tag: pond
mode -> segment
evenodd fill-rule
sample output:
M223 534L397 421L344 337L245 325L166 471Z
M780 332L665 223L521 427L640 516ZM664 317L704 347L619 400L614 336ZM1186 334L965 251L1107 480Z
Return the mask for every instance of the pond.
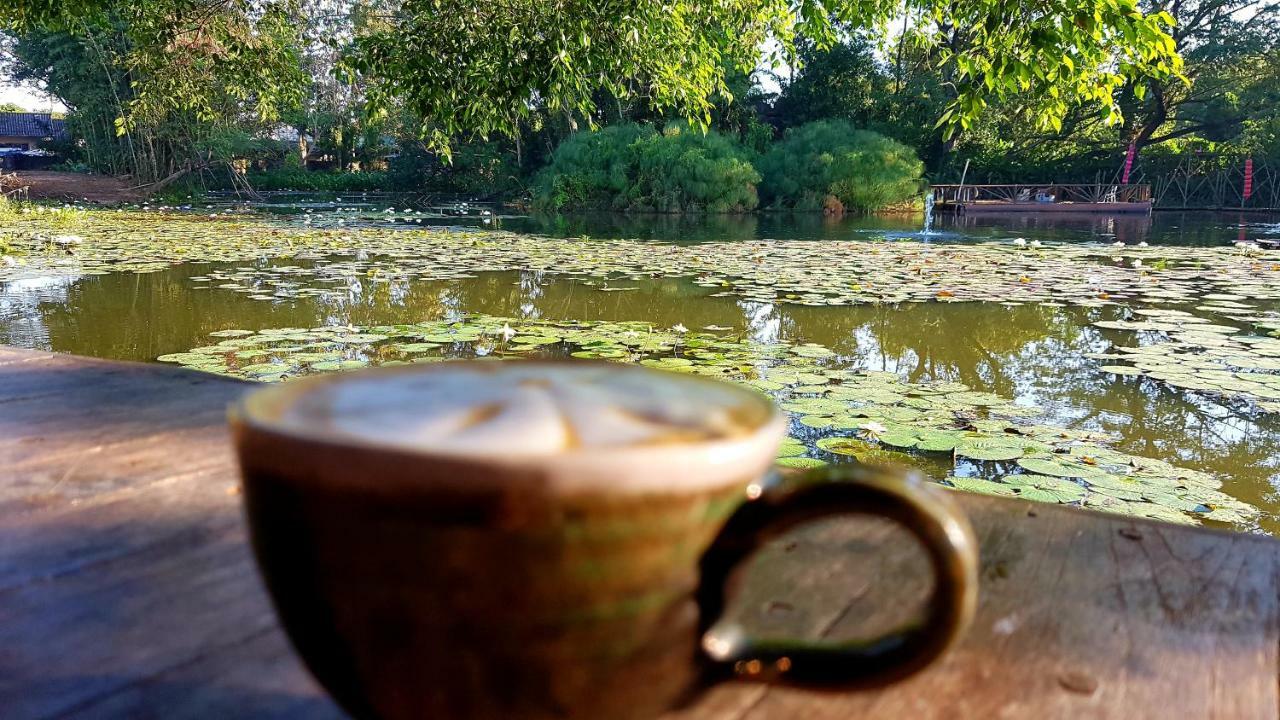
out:
M574 356L634 362L744 382L774 396L793 417L783 465L887 459L914 465L936 480L966 490L1063 503L1169 521L1280 532L1280 337L1280 253L1247 245L1249 241L1280 237L1278 217L1169 213L1139 218L939 218L933 235L919 236L920 217L829 219L778 215L689 219L596 216L540 219L454 201L280 195L252 208L224 200L185 209L29 213L0 226L0 343L110 358L169 362L264 382L370 365L472 357Z

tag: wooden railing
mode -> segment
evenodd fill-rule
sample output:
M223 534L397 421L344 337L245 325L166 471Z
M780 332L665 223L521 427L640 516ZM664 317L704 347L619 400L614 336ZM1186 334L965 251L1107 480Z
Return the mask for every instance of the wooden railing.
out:
M1146 184L1021 184L967 185L933 185L931 189L936 205L957 205L983 202L1024 203L1047 202L1100 203L1134 203L1151 201L1151 186Z

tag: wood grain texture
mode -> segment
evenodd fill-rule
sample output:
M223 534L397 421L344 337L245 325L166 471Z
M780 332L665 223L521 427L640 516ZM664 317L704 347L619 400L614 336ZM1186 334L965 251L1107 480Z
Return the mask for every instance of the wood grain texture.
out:
M343 716L306 674L279 631L246 546L224 418L225 405L248 387L242 383L162 366L127 364L0 348L0 715L6 718L334 718ZM981 538L983 582L977 623L957 651L923 673L884 689L826 693L735 683L714 688L668 720L769 720L779 718L1275 718L1279 712L1280 544L1268 538L1204 531L966 494L960 498ZM918 611L929 588L924 557L901 530L874 519L852 518L816 524L771 545L757 557L732 611L759 632L775 636L866 637Z

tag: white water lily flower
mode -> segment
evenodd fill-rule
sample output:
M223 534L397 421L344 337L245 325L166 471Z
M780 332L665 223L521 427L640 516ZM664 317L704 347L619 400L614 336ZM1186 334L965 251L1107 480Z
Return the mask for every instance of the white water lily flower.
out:
M1037 240L1034 240L1030 242L1030 246L1033 247L1041 247L1041 242Z
M672 330L679 333L684 333L688 331L688 328L683 325L679 323L672 327Z
M1134 259L1132 262L1132 267L1136 268L1140 268L1144 265L1141 259Z
M1124 247L1125 243L1121 241L1117 241L1113 243L1112 244L1113 247Z
M1023 238L1016 238L1012 240L1013 244L1020 247L1026 245L1027 241Z
M863 427L863 429L867 435L875 436L886 433L888 429L883 425L874 421L866 423Z
M1148 247L1149 245L1146 241L1142 241L1138 243L1138 247Z
M52 237L52 242L62 245L75 245L83 242L83 237L77 235L65 234Z
M504 340L509 340L518 333L505 322L501 331L501 335Z

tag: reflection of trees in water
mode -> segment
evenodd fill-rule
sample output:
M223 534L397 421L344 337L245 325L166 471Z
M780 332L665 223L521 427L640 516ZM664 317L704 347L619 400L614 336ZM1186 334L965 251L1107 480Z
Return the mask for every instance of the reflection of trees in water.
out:
M1079 422L1116 434L1120 439L1117 446L1126 452L1163 459L1220 475L1224 480L1226 490L1237 497L1264 507L1274 508L1277 498L1275 483L1280 479L1280 417L1254 413L1241 403L1219 400L1203 394L1179 390L1149 378L1108 376L1082 372L1065 386L1077 406L1085 409ZM1268 528L1274 532L1280 528L1272 519Z
M1056 308L968 303L943 304L931 303L825 308L778 306L783 335L823 343L842 354L857 357L865 366L902 372L911 382L938 381L958 381L1006 394L1014 394L1017 388L1009 375L1010 365L1024 363L1030 346L1074 344L1080 330L1071 316Z
M1168 460L1223 476L1232 495L1272 508L1278 499L1273 483L1280 478L1280 419L1267 415L1257 415L1236 404L1225 404L1199 394L1180 391L1148 378L1124 378L1098 372L1101 361L1085 358L1083 353L1104 350L1111 343L1089 325L1102 311L1052 307L925 303L881 307L833 308L778 307L779 321L785 334L824 342L842 354L858 358L865 366L898 371L913 381L953 380L1047 408L1046 422L1072 427L1104 430L1120 437L1116 447L1134 454Z
M602 213L534 214L507 226L537 233L561 237L578 237L644 239L671 241L715 241L765 239L833 239L848 240L874 231L905 232L920 230L922 220L919 214L902 214L865 216L853 214L838 217L812 212L768 212L745 214L702 214Z
M751 239L757 237L758 216L754 214L708 214L612 213L602 212L565 215L559 214L534 214L522 220L522 228L537 233L561 237L588 237L675 240L706 240Z
M940 216L939 227L947 230L1024 235L1028 238L1066 240L1076 239L1113 240L1135 243L1150 239L1164 239L1171 228L1164 224L1156 225L1153 235L1153 216L1139 213L1107 215L1101 214L1046 214L1027 212L1023 213L960 214L947 214Z
M56 351L122 359L141 360L190 348L194 339L202 340L213 330L240 324L248 326L261 325L270 312L268 304L255 302L223 290L193 290L188 277L208 272L211 266L206 265L144 274L118 274L84 277L67 289L65 302L42 304L38 311L48 329L51 348Z
M35 278L37 279L15 280L0 284L0 344L45 349L49 348L49 331L38 309L45 304L61 304L67 301L67 291L75 284L72 278Z

